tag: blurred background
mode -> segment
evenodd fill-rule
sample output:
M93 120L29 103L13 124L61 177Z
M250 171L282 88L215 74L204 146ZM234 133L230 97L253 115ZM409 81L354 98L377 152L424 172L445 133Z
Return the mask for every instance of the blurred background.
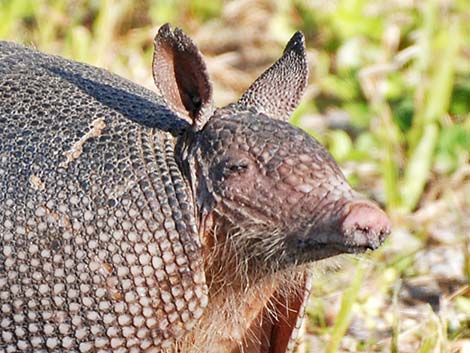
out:
M58 55L99 66L153 89L151 70L152 42L159 26L166 22L183 29L195 40L205 57L214 87L216 104L220 106L235 101L257 76L280 56L284 46L295 31L300 30L305 33L310 69L310 80L303 102L291 119L292 123L306 130L328 147L353 186L382 204L393 220L393 234L381 250L365 256L346 256L316 264L314 286L298 352L470 352L470 4L468 0L435 0L431 1L317 0L270 1L252 0L159 0L103 0L0 0L0 39L18 42Z

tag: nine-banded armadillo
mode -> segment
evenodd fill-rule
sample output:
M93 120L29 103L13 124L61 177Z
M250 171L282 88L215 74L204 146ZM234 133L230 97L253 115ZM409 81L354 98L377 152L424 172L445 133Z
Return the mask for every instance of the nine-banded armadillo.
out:
M352 190L330 155L314 138L285 122L298 103L307 83L307 67L303 35L297 32L289 42L281 58L254 82L238 102L216 110L212 103L212 90L201 54L184 32L164 25L156 35L153 71L158 95L102 69L48 55L10 43L0 43L0 352L290 352L310 285L307 263L342 253L355 253L377 248L391 229L387 217L376 205Z

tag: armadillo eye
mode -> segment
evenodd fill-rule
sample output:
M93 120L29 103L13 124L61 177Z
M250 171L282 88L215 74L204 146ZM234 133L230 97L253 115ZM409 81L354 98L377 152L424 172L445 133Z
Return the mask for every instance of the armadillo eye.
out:
M226 176L231 175L236 173L240 174L244 172L248 169L248 163L246 162L238 162L236 163L231 163L226 165L225 168L224 173Z

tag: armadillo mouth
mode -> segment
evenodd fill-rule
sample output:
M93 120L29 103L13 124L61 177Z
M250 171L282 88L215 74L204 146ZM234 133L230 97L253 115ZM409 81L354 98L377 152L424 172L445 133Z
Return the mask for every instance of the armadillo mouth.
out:
M334 241L332 238L331 242L319 241L314 237L293 239L292 247L293 257L296 257L298 263L312 262L343 254L362 254L372 250L376 250L386 238L386 233L369 237L361 231L356 231L347 235L343 234L342 236L336 235ZM357 241L359 237L362 241Z
M343 253L354 254L359 254L364 253L370 250L374 250L378 248L375 246L369 245L365 246L359 245L352 245L336 244L334 245L328 245L330 246L336 250L339 254Z
M323 242L319 243L312 242L310 245L313 252L319 251L320 253L325 252L329 254L334 254L328 256L333 256L341 254L360 254L378 249L385 240L390 231L389 229L381 230L377 233L368 229L357 228L342 235L342 242L334 241L327 243Z
M312 246L306 253L310 253L312 259L309 261L315 261L342 254L361 254L366 252L370 250L375 250L375 247L367 245L349 245L337 243L323 243L319 243Z
M290 245L305 261L314 261L342 254L361 254L371 250L376 250L385 240L390 232L391 228L390 221L384 212L376 205L369 200L360 200L351 202L345 205L343 209L344 214L339 221L334 221L329 224L312 226L305 234L295 234L291 239Z

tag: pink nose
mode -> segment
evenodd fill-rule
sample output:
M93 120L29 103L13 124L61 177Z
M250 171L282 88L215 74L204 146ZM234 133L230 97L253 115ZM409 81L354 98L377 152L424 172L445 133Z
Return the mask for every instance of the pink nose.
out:
M342 225L343 234L356 246L363 246L368 248L375 249L380 246L390 232L391 230L391 224L385 212L375 205L370 203L360 202L351 205L349 212L343 220Z

